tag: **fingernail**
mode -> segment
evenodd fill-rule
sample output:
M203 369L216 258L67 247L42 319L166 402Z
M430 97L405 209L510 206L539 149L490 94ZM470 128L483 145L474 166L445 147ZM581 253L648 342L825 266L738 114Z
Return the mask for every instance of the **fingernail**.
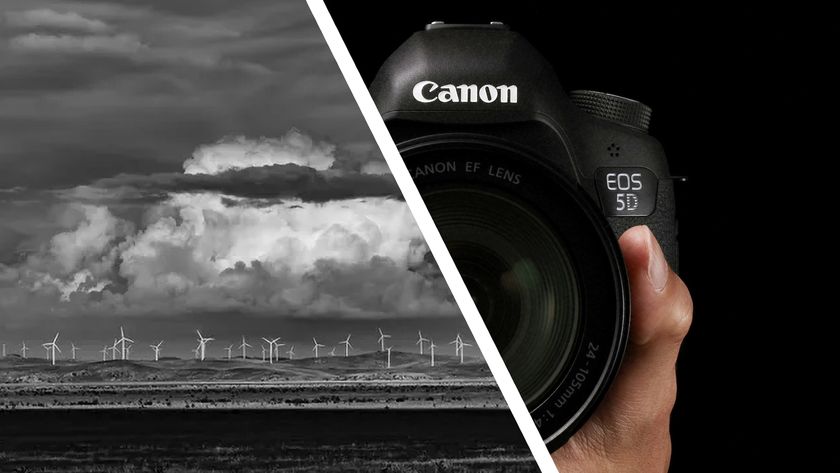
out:
M648 271L648 275L652 286L657 293L661 293L664 289L667 283L670 271L666 260L661 248L650 229L648 227L648 248L649 252Z

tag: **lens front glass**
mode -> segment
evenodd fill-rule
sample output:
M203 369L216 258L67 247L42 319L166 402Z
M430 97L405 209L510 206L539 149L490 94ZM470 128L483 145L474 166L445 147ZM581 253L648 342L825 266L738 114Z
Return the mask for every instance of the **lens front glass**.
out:
M580 321L577 283L571 262L560 236L540 210L516 195L502 189L462 182L438 186L424 193L424 200L468 288L494 339L521 394L529 406L537 402L552 386L567 363Z

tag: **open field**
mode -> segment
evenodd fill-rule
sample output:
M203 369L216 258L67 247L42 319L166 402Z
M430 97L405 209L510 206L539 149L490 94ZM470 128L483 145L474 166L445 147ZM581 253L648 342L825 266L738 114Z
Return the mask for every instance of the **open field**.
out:
M124 383L0 384L0 409L95 409L118 408L149 409L249 409L260 408L281 409L322 408L345 409L409 409L429 407L506 408L506 404L492 380L455 380L451 381L341 381L333 382L217 383L194 384L174 383Z
M454 356L436 356L436 367L430 367L429 356L393 351L391 357L391 368L386 368L384 353L368 353L346 357L328 357L291 360L283 359L272 364L256 359L210 359L203 361L166 358L158 362L145 360L81 361L59 360L54 367L45 358L22 359L16 355L0 359L0 383L134 382L199 382L222 381L272 382L285 381L362 380L436 380L482 378L492 378L489 369L482 360L468 359L462 364Z
M324 408L378 409L443 407L474 408L506 408L506 404L483 362L471 360L462 364L453 357L444 358L432 369L424 356L394 352L392 356L392 369L381 367L381 354L367 354L344 358L284 360L272 365L258 360L213 360L203 361L170 359L159 361L58 362L54 367L42 359L24 359L8 357L0 362L0 409L84 409L129 408L185 409Z
M512 417L507 411L474 409L384 410L312 410L38 410L0 411L0 471L41 472L167 472L344 472L524 472L537 471Z

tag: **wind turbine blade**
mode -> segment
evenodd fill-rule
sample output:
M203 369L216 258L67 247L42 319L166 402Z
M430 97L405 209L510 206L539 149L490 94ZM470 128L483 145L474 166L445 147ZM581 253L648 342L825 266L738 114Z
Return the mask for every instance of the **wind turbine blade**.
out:
M55 336L55 337L53 341L53 343L56 343L59 336L59 334L58 332Z
M59 352L61 352L60 348L57 345L53 345L55 349Z

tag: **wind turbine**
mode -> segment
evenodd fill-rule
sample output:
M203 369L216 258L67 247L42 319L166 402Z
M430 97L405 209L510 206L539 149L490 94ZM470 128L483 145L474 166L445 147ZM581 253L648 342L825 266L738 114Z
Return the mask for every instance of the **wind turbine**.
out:
M246 361L246 349L252 346L246 342L244 335L242 337L242 342L240 346L239 347L242 351L242 359Z
M461 341L460 347L461 345L460 352L460 363L463 364L464 352L464 347L471 346L473 346L472 345L463 341Z
M350 343L351 334L348 334L347 338L343 341L342 341L338 343L341 344L345 345L345 357L349 357L349 350L353 348L351 344Z
M159 360L160 348L164 341L160 341L157 345L149 345L149 347L153 349L155 357L155 362L158 362Z
M199 357L200 348L200 344L193 349L194 356L194 360L195 358L197 360Z
M456 337L453 341L449 342L449 344L454 344L455 346L455 356L458 356L461 350L461 346L462 340L459 332Z
M116 360L116 354L118 350L117 346L118 344L117 340L115 338L113 344L110 348L111 352L111 357L112 361L115 360Z
M134 345L129 345L125 347L125 359L128 360L130 359L130 351L133 346Z
M61 351L56 342L60 333L56 333L53 341L42 345L50 352L51 364L55 366L55 353L57 349L59 353Z
M280 347L287 345L284 343L275 343L274 346L274 352L275 360L279 362L280 358Z
M26 353L28 349L25 342L26 341L22 342L21 353L23 359L25 359L27 358Z
M429 344L430 349L431 359L431 367L435 367L435 361L434 354L435 354L434 350L436 346L433 341L434 340L430 340L430 346Z
M393 347L391 346L390 345L387 349L387 368L390 369L391 367L391 351Z
M205 360L206 344L211 341L216 339L209 337L203 337L200 332L201 331L196 330L199 338L199 342L200 358L201 362Z
M266 349L264 345L261 345L262 353L262 361L265 362Z
M313 336L313 344L314 342L313 350L315 354L315 358L318 359L319 357L319 347L324 347L327 345L319 344L317 341Z
M46 355L46 359L49 360L50 358L50 353L49 348L45 345L47 344L42 344L42 346L45 350Z
M272 340L270 340L264 337L261 339L268 343L269 353L269 364L273 363L274 355L274 344L279 341L282 337L278 337Z
M106 361L107 351L108 353L109 348L108 346L104 346L103 350L100 351L100 354L101 352L103 356L102 360L103 362Z
M423 349L424 345L422 345L426 342L429 342L429 339L424 338L420 330L418 330L418 340L415 345L419 345L420 349L420 355L424 355Z
M233 345L231 345L228 347L224 349L227 351L227 358L229 362L231 358L231 352L233 348Z
M287 351L288 357L289 355L289 360L293 360L295 355L294 348L295 345L291 345L290 349Z
M121 344L121 356L123 360L125 360L127 356L126 349L126 342L129 342L134 343L134 340L127 338L124 333L123 327L121 325L120 329L121 337L116 343Z
M75 344L71 342L71 351L72 355L71 356L73 361L77 360L76 359L76 351L79 350L75 345Z
M336 348L334 345L331 349L330 354L331 357L335 357L335 352Z
M380 334L378 341L380 344L380 351L384 353L385 349L384 343L386 338L391 338L391 336L386 334L384 334L380 327L378 330Z

